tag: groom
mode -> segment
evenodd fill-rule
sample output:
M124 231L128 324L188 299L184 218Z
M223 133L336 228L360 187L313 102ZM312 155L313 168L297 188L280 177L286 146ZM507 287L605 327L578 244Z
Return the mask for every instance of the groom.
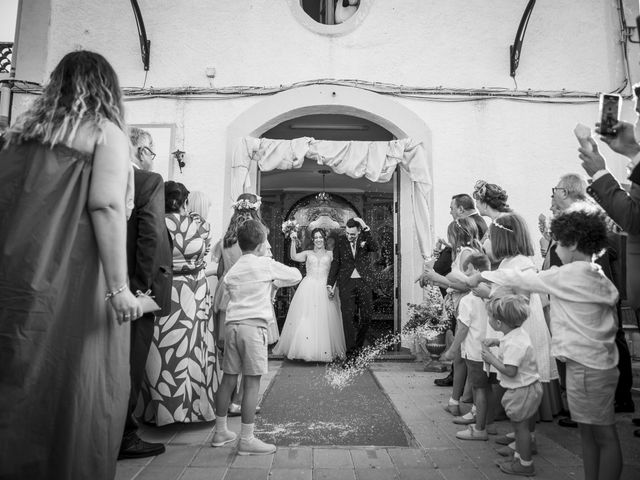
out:
M327 281L327 289L329 297L333 299L336 280L339 290L343 323L347 352L347 357L353 357L363 345L373 311L373 297L374 277L368 253L378 251L378 246L364 221L359 218L350 218L346 224L346 235L339 238L335 245L331 266ZM360 312L358 325L355 322L355 315L358 308Z

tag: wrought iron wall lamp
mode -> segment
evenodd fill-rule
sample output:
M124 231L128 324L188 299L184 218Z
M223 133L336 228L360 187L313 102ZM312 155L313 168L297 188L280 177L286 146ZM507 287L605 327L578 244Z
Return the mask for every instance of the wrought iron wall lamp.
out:
M184 159L185 152L178 149L173 152L172 153L173 156L179 167L181 174L182 172L182 168L186 166L186 163Z

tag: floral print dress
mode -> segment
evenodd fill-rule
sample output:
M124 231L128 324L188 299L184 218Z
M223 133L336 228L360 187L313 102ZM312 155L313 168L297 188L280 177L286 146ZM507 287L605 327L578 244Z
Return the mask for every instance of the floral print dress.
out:
M209 287L205 275L205 260L210 250L210 225L196 214L184 215L174 213L166 215L166 224L173 241L173 267L172 306L170 315L158 319L154 329L154 335L146 365L145 380L142 387L143 419L159 426L177 422L195 422L210 421L214 419L214 395L218 385L214 336L214 323Z

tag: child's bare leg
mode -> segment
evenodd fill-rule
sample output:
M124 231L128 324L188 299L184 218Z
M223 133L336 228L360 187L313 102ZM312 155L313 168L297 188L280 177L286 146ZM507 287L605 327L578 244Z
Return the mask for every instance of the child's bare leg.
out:
M600 458L598 446L594 434L593 426L588 424L578 423L581 439L583 462L585 476L585 480L598 480L599 476L600 462Z
M485 394L487 398L486 419L486 424L489 425L494 423L497 409L495 403L495 396L490 385L489 388L485 389Z
M244 375L244 394L242 399L241 418L243 424L253 424L255 420L255 414L258 398L261 375Z
M615 425L592 425L591 428L594 434L594 438L597 444L599 451L599 471L598 480L618 480L622 470L622 454L617 431Z
M224 373L220 385L216 394L215 402L216 406L216 415L222 417L226 417L233 392L235 391L238 375Z
M522 460L527 461L532 461L531 446L531 438L529 428L529 419L524 420L519 422L512 421L512 426L514 427L516 447L516 451Z
M235 389L234 390L231 402L236 405L241 405L243 400L244 388L244 377L240 373L238 380L237 388Z
M457 401L459 401L463 393L465 385L467 374L467 370L465 360L461 356L460 348L455 354L455 357L453 363L453 383L452 398Z
M473 388L474 403L476 407L476 420L475 424L477 430L485 430L487 422L488 404L488 389L480 387L480 388Z

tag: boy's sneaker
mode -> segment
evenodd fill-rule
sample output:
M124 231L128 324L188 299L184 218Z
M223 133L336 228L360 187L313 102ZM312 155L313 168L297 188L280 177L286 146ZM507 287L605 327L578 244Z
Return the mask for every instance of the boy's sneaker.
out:
M444 410L456 417L457 417L461 415L461 411L460 410L459 405L455 405L449 404L444 407Z
M240 439L238 449L238 455L266 455L275 453L276 449L275 445L266 443L262 441L255 437L252 437L250 440Z
M508 445L497 449L497 453L502 456L508 458L513 457L515 450Z
M475 415L474 415L469 412L468 413L462 416L458 416L456 417L452 420L454 424L465 425L475 424L476 420Z
M499 448L497 451L500 455L507 457L512 456L515 450L515 441L512 440L510 444L504 447ZM537 444L535 441L531 441L531 455L538 455Z
M224 445L232 442L236 440L237 434L231 431L227 430L223 432L214 432L214 433L211 445L213 447L220 447Z
M456 438L464 440L469 440L488 441L488 436L486 430L480 431L476 430L473 425L469 425L468 429L462 431L456 432Z
M508 445L514 441L514 437L510 437L509 435L501 435L503 436L499 436L494 440L496 444L504 445Z
M519 460L515 459L510 462L505 462L499 465L500 470L505 473L513 475L528 476L535 476L535 469L533 464L526 466L522 465Z

